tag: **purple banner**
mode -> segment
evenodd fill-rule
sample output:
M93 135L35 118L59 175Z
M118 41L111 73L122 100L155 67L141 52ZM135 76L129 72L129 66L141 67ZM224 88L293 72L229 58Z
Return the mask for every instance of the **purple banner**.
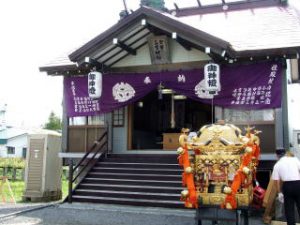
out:
M176 93L184 95L194 100L210 104L213 96L205 90L203 69L196 69L198 70L149 73L134 73L114 74L112 73L103 75L102 96L98 99L91 99L88 94L87 76L81 77L64 77L64 94L67 112L69 117L93 115L110 112L116 109L135 102L157 88L160 83L166 88L173 89ZM264 109L281 107L281 79L282 69L280 63L267 62L258 64L221 67L221 90L213 99L215 105L227 108L246 109Z

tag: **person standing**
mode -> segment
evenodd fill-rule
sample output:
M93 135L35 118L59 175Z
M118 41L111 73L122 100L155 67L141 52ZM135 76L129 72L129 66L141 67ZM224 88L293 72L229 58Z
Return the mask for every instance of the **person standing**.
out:
M275 164L272 175L272 179L275 181L278 193L278 198L284 200L285 215L287 220L287 225L295 225L295 214L294 205L296 204L299 216L300 216L300 162L297 157L295 157L293 153L288 150L285 155Z
M269 182L264 200L263 199L265 210L263 215L263 219L264 223L269 224L271 224L272 218L274 217L275 213L275 202L277 194L277 189L275 181L271 178ZM285 155L285 149L279 148L280 149L276 149L276 155L277 161ZM268 193L270 194L267 195L267 192Z

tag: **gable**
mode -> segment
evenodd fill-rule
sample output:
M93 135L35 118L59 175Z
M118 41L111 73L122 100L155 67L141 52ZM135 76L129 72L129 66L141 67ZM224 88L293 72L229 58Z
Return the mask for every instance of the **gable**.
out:
M196 49L192 48L191 50L187 50L182 46L175 41L176 40L169 39L168 41L169 45L170 59L171 63L178 63L202 61L207 61L211 59L208 55ZM152 65L150 54L149 47L148 45L144 45L144 46L137 50L137 54L135 55L129 55L114 65L113 68L120 67L139 66Z
M226 49L230 52L230 47L228 43L207 33L200 31L182 23L169 14L142 7L138 10L127 17L114 26L69 55L70 59L80 65L85 64L85 58L88 57L95 60L99 67L112 67L117 63L130 55L135 56L138 50L147 44L147 40L150 36L157 35L164 35L171 38L174 32L177 36L175 40L185 48L190 50L192 48L204 51L207 46L211 47L212 53L220 56L223 50Z

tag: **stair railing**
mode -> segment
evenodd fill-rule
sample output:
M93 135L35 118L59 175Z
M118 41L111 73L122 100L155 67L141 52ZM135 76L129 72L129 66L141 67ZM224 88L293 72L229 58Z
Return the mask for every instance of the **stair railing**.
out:
M86 174L87 174L100 158L104 156L107 157L108 151L108 128L106 128L103 134L99 137L97 141L96 140L90 149L89 149L75 166L74 165L73 159L71 158L69 162L69 168L68 189L68 202L72 204L72 194L76 187L75 186L73 190L73 185L77 179L77 183L76 186L80 184ZM79 176L82 175L81 177Z

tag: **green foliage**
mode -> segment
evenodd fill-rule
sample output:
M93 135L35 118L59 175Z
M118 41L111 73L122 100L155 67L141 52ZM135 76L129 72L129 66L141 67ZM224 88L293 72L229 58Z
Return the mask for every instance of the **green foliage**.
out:
M60 118L52 111L49 116L48 121L44 126L44 129L53 130L61 130L62 127L62 123Z
M62 199L66 198L68 195L68 180L62 179Z
M25 168L25 159L21 158L0 158L0 167L5 168L3 167L19 168Z
M9 184L13 193L14 199L15 197L16 202L21 202L23 201L22 198L24 191L25 185L24 181L9 181ZM0 200L0 204L4 199L7 202L12 202L11 195L11 194L8 187L8 183L5 183L3 186L3 196L1 196Z

